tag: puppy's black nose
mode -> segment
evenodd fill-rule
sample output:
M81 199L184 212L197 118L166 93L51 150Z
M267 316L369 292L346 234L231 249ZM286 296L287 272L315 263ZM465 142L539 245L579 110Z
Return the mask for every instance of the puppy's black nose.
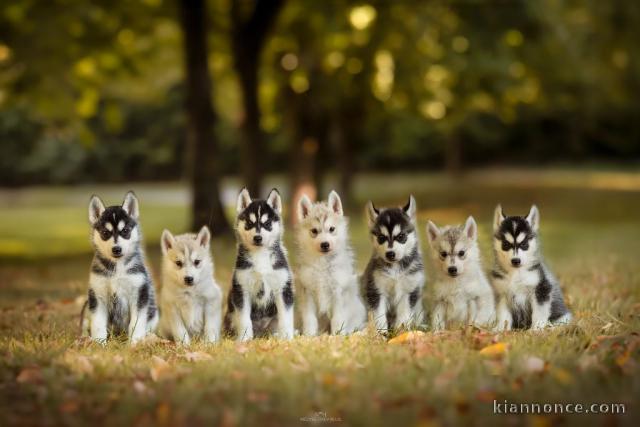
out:
M396 259L396 255L394 251L388 251L385 253L385 257L390 261L394 261Z
M330 248L330 243L328 242L322 242L320 245L321 250L324 252L328 252Z
M519 267L521 265L521 261L520 258L512 258L511 260L511 264L515 267Z
M254 244L259 245L262 243L262 239L263 240L261 235L255 235L253 238L253 240Z
M113 256L118 257L122 255L122 248L119 246L116 246L112 247L112 252Z
M190 285L192 285L194 281L194 278L191 276L185 276L184 279L185 284Z
M456 276L458 273L457 267L453 266L449 266L451 267L448 267L448 271L449 275L454 276Z

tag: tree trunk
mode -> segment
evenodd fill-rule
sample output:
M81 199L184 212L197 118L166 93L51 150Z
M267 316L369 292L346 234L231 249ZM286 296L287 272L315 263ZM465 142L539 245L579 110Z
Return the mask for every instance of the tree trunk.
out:
M260 126L260 114L258 102L258 80L259 52L245 52L236 59L236 67L239 77L244 107L244 117L241 125L242 139L240 150L241 156L241 166L245 184L251 194L260 197L262 188L262 182L264 174L265 154L265 138Z
M238 74L241 88L244 108L244 116L241 126L241 166L245 185L251 194L260 197L266 162L265 155L267 151L265 147L266 138L260 127L260 113L258 99L258 74L261 53L271 27L283 5L285 0L254 0L252 12L247 15L246 10L246 3L238 0L231 0L231 9L232 32L231 36L233 47L234 65Z
M194 231L204 225L209 225L213 235L230 234L231 229L224 213L224 209L219 196L220 190L217 156L218 151L213 129L215 118L211 102L212 86L209 73L207 59L206 26L206 0L180 0L181 23L184 36L186 90L187 134L190 151L190 177L192 193L192 210L191 227Z

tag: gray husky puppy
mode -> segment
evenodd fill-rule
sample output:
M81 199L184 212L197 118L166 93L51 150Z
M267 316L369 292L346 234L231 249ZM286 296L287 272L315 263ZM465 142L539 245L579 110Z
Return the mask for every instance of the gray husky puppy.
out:
M497 328L508 330L514 328L529 329L541 329L550 324L568 323L571 319L571 314L565 304L559 283L544 263L541 252L538 235L540 219L537 207L532 206L527 217L515 216L505 216L499 204L494 212L494 242L495 266L491 273L492 285L497 296Z
M422 324L424 311L422 301L422 295L425 279L425 274L416 225L416 201L411 195L405 207L396 208L377 209L370 200L367 206L367 213L373 251L369 262L362 277L364 290L369 311L372 313L376 328L384 332L391 328L410 328Z
M282 212L282 203L280 195L276 189L271 190L266 200L252 200L248 191L244 188L237 198L237 218L235 227L237 240L237 257L228 299L227 317L225 323L230 332L235 334L238 340L250 340L256 335L266 332L276 332L280 338L291 339L294 332L294 315L293 311L294 295L292 277L287 258L287 253L282 242L283 225L281 216Z
M348 221L344 214L340 196L333 190L329 195L327 202L313 202L304 194L298 204L298 224L296 230L296 238L299 250L298 288L300 297L299 304L302 322L302 330L305 335L315 335L319 332L329 332L335 334L348 334L361 329L366 325L366 310L362 301L357 277L354 267L354 258L348 236Z
M131 344L135 344L155 329L159 317L156 305L154 287L145 260L142 244L142 235L138 221L139 217L139 203L134 193L130 191L125 195L122 205L106 207L98 196L92 196L89 205L88 214L91 227L91 241L94 248L94 256L91 266L89 281L88 300L83 311L82 331L84 335L89 335L93 340L104 343L110 334L117 335L126 333Z
M469 324L481 327L491 327L495 319L495 305L493 291L484 273L480 259L480 253L477 242L477 224L471 215L463 226L446 226L440 229L430 220L427 225L427 233L430 246L429 254L433 265L435 278L433 286L434 298L434 306L432 310L432 329L441 330L454 324Z
M161 239L161 246L163 255L162 270L162 288L160 294L160 306L162 314L158 330L163 337L188 345L193 337L201 337L206 343L212 343L220 339L222 302L222 293L214 277L214 266L210 251L210 242L211 236L208 227L203 226L198 234L183 234L174 237L170 231L164 229Z

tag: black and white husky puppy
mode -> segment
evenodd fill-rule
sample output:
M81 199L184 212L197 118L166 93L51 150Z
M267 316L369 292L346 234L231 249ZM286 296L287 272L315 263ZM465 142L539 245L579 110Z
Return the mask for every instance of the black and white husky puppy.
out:
M90 271L87 310L83 309L83 333L90 336L93 340L104 343L109 335L127 334L131 344L135 344L156 328L159 317L156 305L154 288L149 271L146 265L142 245L142 236L139 223L139 203L133 192L128 191L121 206L111 206L106 208L100 198L94 195L90 200L88 213L92 230L91 239L95 252Z
M390 328L409 328L422 324L424 312L422 301L422 295L425 279L425 274L416 225L416 201L411 195L408 203L402 208L377 209L370 200L367 206L367 215L373 249L373 253L362 277L364 290L368 307L373 316L376 328L380 331L386 331Z
M298 224L296 230L296 236L300 260L297 279L299 300L298 306L301 314L303 334L310 335L325 332L336 334L348 334L361 329L366 325L366 310L361 299L358 278L354 268L354 256L348 239L348 221L344 214L340 197L335 191L331 191L326 202L313 202L304 194L298 204Z
M214 266L210 251L210 232L207 226L203 226L197 235L189 233L175 236L168 230L162 231L161 246L163 255L162 268L162 287L159 300L162 313L158 330L161 335L180 343L188 345L193 337L201 337L205 343L214 343L220 338L222 303L222 293L214 277Z
M434 305L432 311L432 321L431 325L434 330L441 330L456 324L473 325L480 327L492 327L495 320L495 304L493 291L483 270L477 240L478 230L474 218L470 216L463 226L447 226L440 228L429 220L427 226L427 233L430 246L429 252L435 278L433 282Z
M527 217L515 216L505 216L499 204L494 212L494 243L495 265L491 275L492 285L497 296L497 328L508 330L513 328L528 329L541 329L550 324L568 323L571 319L571 314L565 304L559 283L546 266L541 255L538 235L539 225L539 212L536 206L532 206Z
M237 239L237 257L228 299L228 306L226 323L239 340L249 340L268 331L277 333L280 338L291 339L294 332L294 315L293 311L294 295L292 279L286 252L282 242L283 225L281 216L282 212L282 203L280 195L276 189L271 190L266 200L252 200L248 191L244 188L237 198L237 217L235 230Z

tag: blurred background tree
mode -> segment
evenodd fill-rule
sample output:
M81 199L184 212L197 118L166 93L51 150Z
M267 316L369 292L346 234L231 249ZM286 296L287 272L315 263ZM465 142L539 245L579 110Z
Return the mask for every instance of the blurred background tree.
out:
M194 224L215 215L219 176L239 174L254 193L260 191L265 173L288 173L294 194L319 189L326 173L337 173L339 187L348 199L354 171L383 171L446 168L455 176L469 167L497 164L522 164L603 162L634 163L640 158L639 50L640 4L621 0L460 1L434 0L418 2L377 1L249 0L204 0L207 65L212 89L190 87L188 70L183 65L194 42L181 29L190 30L179 11L197 6L197 2L168 0L106 1L53 0L48 2L6 0L0 7L0 184L4 186L69 183L168 180L202 176L200 191L194 181ZM211 151L200 157L195 142L187 143L188 107L194 100L212 106L208 128L200 138Z

